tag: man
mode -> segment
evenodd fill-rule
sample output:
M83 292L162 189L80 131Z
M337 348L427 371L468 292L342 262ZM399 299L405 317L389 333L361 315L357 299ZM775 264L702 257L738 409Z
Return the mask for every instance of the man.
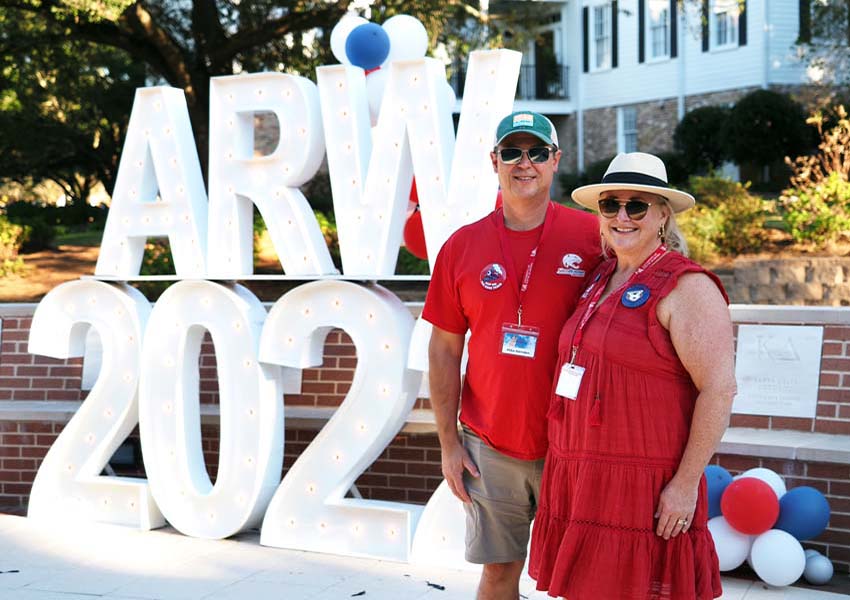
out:
M431 397L441 446L443 474L453 493L463 502L467 514L466 559L484 565L477 600L516 600L546 452L546 420L560 331L583 289L585 280L601 258L597 218L550 202L550 189L561 155L554 126L544 115L522 110L508 115L498 124L491 160L502 190L503 206L483 219L458 230L446 241L437 258L422 316L434 326L429 348ZM460 368L466 331L471 331L466 372L462 390ZM457 424L459 404L463 434L459 435Z

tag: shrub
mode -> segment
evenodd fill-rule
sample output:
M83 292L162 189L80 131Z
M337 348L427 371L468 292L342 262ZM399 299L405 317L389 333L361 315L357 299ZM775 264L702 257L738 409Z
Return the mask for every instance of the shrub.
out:
M705 260L720 255L733 255L746 252L759 251L765 240L764 228L767 212L761 199L749 193L748 186L715 176L695 176L690 178L688 188L697 200L697 206L691 211L682 215L679 219L693 257L697 260Z
M817 184L785 190L781 198L784 219L791 235L796 242L809 242L821 245L836 241L850 231L850 184L837 173L831 173L827 178Z
M833 111L832 127L826 128L824 113L814 114L807 122L816 126L820 139L817 154L785 160L792 170L791 187L783 191L780 200L783 216L791 235L796 241L823 244L836 241L850 230L850 120L844 106L838 106Z
M720 106L706 106L689 111L675 129L673 140L675 149L680 153L686 169L693 173L705 173L717 168L729 157L722 134L724 124L728 120L730 112L728 108Z
M23 201L17 201L6 206L6 215L10 221L24 227L25 231L20 250L23 253L37 252L54 246L57 233L57 207Z
M808 127L802 106L786 95L768 90L757 90L747 95L737 102L726 120L722 134L729 156L738 163L754 163L760 165L766 165L783 160L785 156L802 154L812 146L813 139L812 130Z
M18 255L25 233L25 228L20 225L10 222L6 216L0 215L0 276L6 276L11 274L20 272L23 268L23 263Z
M694 208L676 217L677 222L686 239L690 258L698 262L704 262L715 259L720 253L715 241L718 237L722 226L720 214L716 210L698 204Z

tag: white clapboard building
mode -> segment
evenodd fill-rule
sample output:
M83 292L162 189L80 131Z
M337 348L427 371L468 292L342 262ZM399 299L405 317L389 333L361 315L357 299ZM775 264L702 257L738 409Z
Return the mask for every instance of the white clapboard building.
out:
M516 106L544 112L557 123L564 152L564 170L576 170L621 151L663 152L671 150L673 129L687 111L709 104L731 104L748 92L762 87L790 92L818 82L819 71L808 67L801 55L798 39L807 35L811 3L824 0L668 0L569 0L539 2L539 35L523 53L523 63ZM456 65L454 82L460 81L464 70Z

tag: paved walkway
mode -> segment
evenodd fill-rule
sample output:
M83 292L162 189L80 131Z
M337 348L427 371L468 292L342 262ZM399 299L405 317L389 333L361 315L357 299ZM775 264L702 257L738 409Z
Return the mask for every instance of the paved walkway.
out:
M257 533L244 534L228 540L207 540L190 538L170 530L143 532L108 526L67 527L60 531L16 516L0 515L0 600L91 600L95 598L121 599L300 600L472 600L478 575L468 571L417 567L411 565L260 547ZM797 588L769 589L761 583L725 578L723 600L846 600L848 596ZM533 581L523 580L522 594L530 600L542 600L549 597L533 590Z

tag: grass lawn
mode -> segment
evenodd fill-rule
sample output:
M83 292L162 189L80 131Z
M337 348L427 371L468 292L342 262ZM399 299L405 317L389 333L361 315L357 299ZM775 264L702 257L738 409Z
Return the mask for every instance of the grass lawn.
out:
M88 229L80 231L72 231L56 237L56 245L90 246L95 248L100 246L103 234L103 230L97 229Z

